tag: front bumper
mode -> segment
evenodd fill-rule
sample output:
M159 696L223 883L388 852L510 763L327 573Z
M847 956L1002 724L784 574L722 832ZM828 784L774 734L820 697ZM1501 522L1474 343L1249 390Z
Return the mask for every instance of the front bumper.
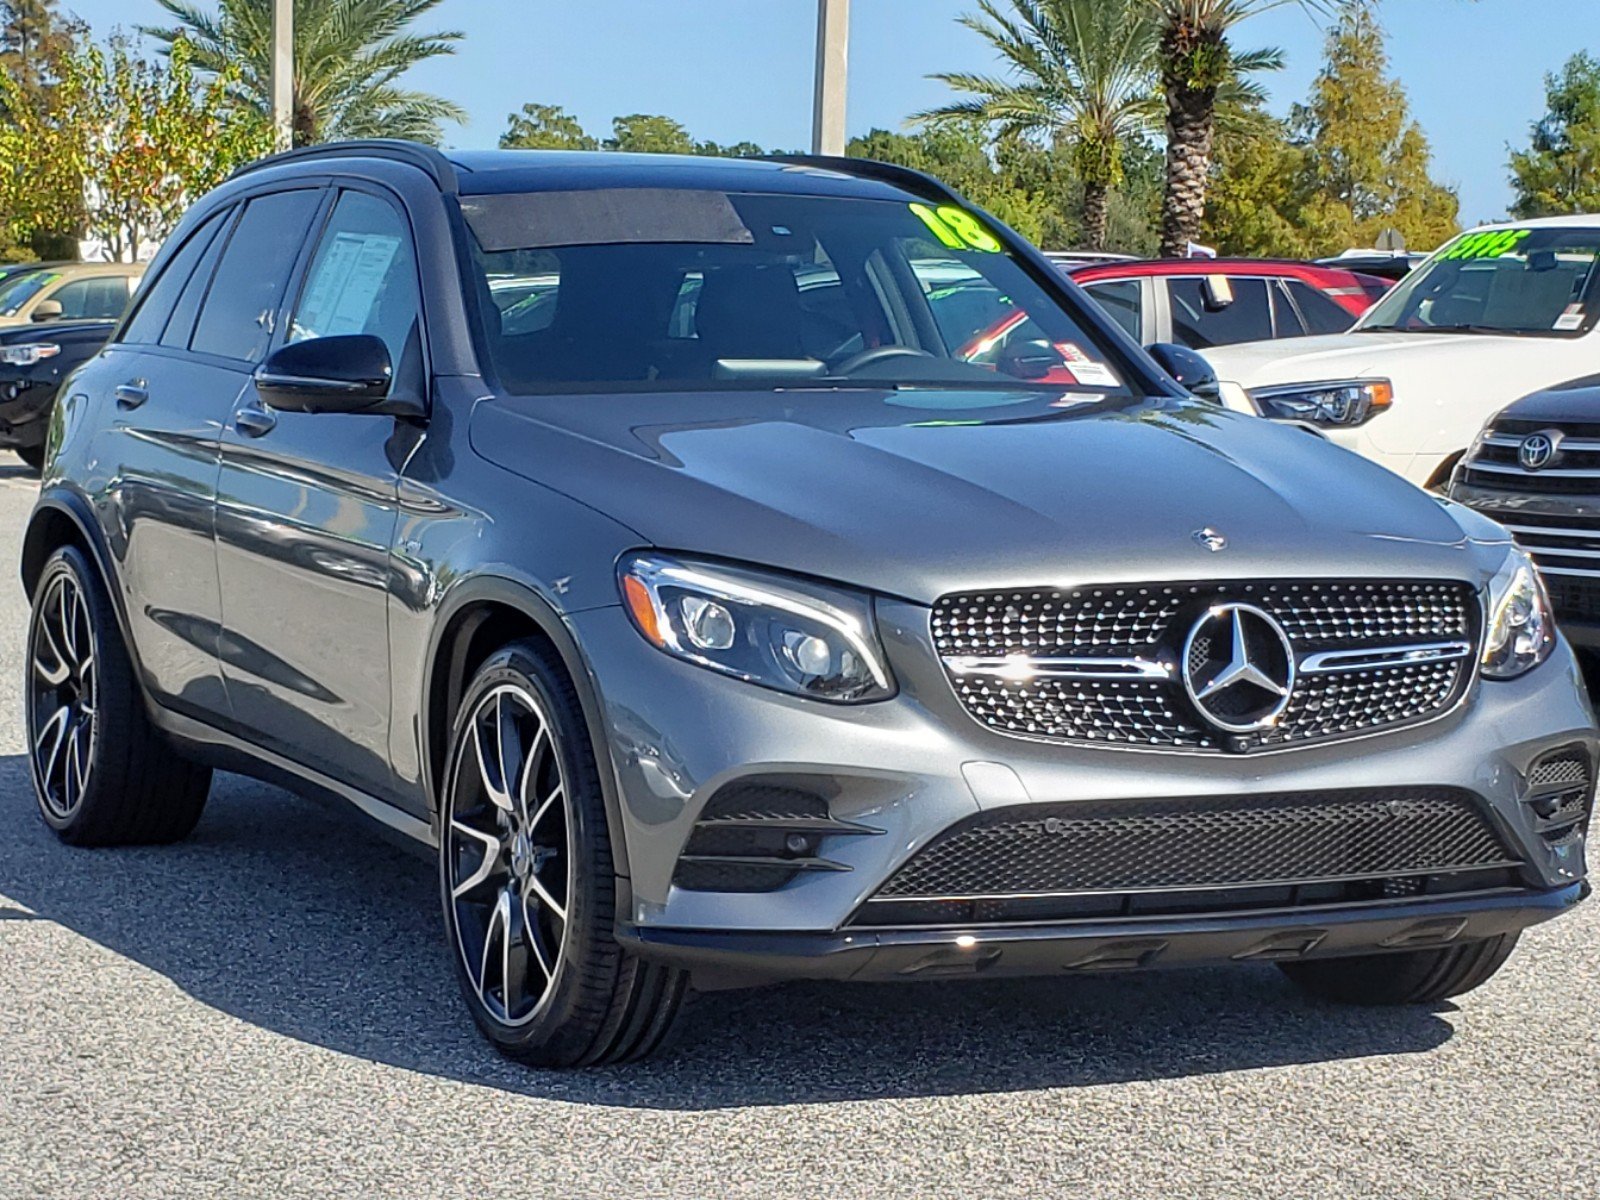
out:
M1600 747L1578 666L1564 643L1542 667L1515 681L1477 682L1459 708L1426 724L1332 743L1239 756L1050 743L1001 734L980 724L962 708L932 650L925 607L880 600L878 621L900 689L890 701L854 707L824 705L755 687L670 658L644 643L618 607L590 610L570 616L596 681L627 860L631 903L618 922L641 952L710 964L742 960L755 975L898 978L918 956L941 953L963 935L998 950L1005 970L1057 970L1129 940L1162 939L1161 963L1238 958L1275 930L1327 929L1308 953L1350 953L1374 947L1438 913L1482 910L1451 936L1476 937L1544 920L1575 901L1586 873L1582 840L1557 847L1542 839L1527 803L1531 765L1557 747L1580 746L1594 767ZM1457 787L1482 798L1494 826L1522 864L1515 893L1433 897L1379 910L1367 905L1205 918L1125 918L1054 926L890 929L853 927L852 918L900 867L958 821L991 810L1080 801L1101 803L1397 787ZM771 892L695 891L674 885L674 874L703 807L720 789L747 782L801 787L826 797L832 817L882 831L881 835L827 838L822 853L845 870L801 874Z
M819 934L628 928L620 938L641 956L694 969L697 987L713 989L795 978L845 980L856 982L1081 973L1230 962L1281 962L1389 951L1428 949L1515 932L1561 915L1589 894L1589 884L1580 881L1559 889L1522 891L1425 902L1134 922L1093 922L1000 928L856 930Z

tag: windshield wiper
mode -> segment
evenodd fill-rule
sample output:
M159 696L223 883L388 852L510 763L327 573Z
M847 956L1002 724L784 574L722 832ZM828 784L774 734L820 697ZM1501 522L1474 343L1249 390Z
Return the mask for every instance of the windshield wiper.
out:
M1503 336L1528 336L1536 334L1538 331L1498 327L1468 323L1452 323L1454 324L1407 326L1392 324L1363 326L1358 332L1398 332L1432 334L1481 334Z

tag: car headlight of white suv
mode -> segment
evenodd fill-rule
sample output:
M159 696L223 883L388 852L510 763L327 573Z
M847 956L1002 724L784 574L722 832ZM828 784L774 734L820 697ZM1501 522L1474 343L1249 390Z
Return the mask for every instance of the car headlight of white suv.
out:
M1544 586L1530 557L1524 551L1513 549L1490 585L1488 614L1489 620L1482 665L1484 675L1489 678L1508 679L1522 675L1547 659L1555 645L1555 622Z
M1385 378L1281 385L1251 389L1248 394L1257 411L1263 416L1275 419L1300 421L1327 428L1358 426L1387 409L1393 401L1394 391L1392 383Z

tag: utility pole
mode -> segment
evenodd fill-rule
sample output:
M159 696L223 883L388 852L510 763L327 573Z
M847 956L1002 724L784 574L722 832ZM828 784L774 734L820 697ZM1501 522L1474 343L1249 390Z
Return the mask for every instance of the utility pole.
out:
M818 0L818 22L812 148L813 154L839 156L845 154L848 46L849 36L849 0Z
M272 0L271 97L271 113L276 149L280 151L291 149L292 144L294 54L293 49L293 0Z

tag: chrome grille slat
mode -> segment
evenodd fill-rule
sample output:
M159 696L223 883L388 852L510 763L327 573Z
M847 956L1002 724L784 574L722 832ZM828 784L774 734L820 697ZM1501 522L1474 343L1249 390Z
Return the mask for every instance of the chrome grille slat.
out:
M1003 733L1053 741L1208 752L1266 748L1351 736L1430 718L1444 712L1460 698L1473 675L1478 622L1476 593L1466 584L1441 581L1297 581L1274 583L1132 585L1070 589L1020 589L946 596L934 605L932 638L963 707L980 722ZM1293 699L1275 726L1245 739L1230 737L1199 717L1178 679L1178 650L1196 615L1222 600L1245 601L1269 613L1283 626L1298 657L1311 666L1297 685ZM1347 668L1319 666L1351 661Z

